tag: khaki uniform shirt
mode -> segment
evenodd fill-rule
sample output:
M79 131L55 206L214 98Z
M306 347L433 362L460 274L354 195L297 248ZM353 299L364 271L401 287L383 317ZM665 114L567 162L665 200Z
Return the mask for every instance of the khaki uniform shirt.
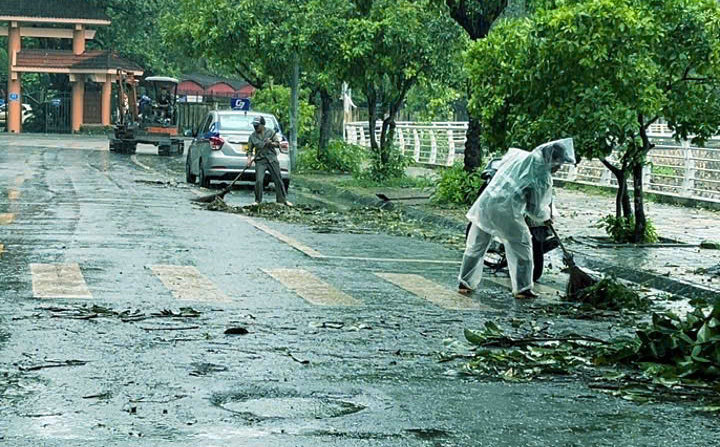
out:
M269 128L265 128L263 135L259 135L256 131L250 135L248 145L248 154L255 154L255 159L260 160L264 159L270 161L277 161L277 155L276 148L269 145L265 146L265 140L269 139L272 141L280 142L280 138L276 131Z

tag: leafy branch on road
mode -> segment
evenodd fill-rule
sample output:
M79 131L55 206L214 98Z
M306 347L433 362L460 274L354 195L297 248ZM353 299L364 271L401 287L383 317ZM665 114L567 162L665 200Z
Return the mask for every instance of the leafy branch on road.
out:
M320 233L369 234L387 233L398 236L403 236L439 242L460 249L464 248L464 234L440 231L406 216L401 210L387 210L371 207L357 207L345 213L332 211L321 207L306 205L298 205L290 208L272 203L266 203L242 207L229 205L221 199L217 199L213 202L205 206L207 210L220 211L285 222L306 225L313 231Z
M441 362L463 357L468 360L461 373L486 378L495 378L507 381L524 381L549 378L553 376L580 377L591 381L590 387L614 394L628 400L643 402L664 399L706 400L720 404L720 385L716 382L720 374L720 307L698 307L683 319L671 313L653 314L652 322L639 325L633 337L620 337L608 340L572 333L553 335L535 328L522 334L510 334L491 321L486 322L483 331L464 330L464 336L474 346L472 354L441 353ZM703 411L720 411L720 407L711 406Z
M81 305L83 306L65 307L41 307L37 309L51 312L51 318L59 318L85 320L89 320L99 318L117 318L124 322L133 322L156 318L195 318L200 317L201 313L190 307L181 307L178 312L166 309L160 311L147 314L137 310L126 310L118 312L110 308L98 305Z

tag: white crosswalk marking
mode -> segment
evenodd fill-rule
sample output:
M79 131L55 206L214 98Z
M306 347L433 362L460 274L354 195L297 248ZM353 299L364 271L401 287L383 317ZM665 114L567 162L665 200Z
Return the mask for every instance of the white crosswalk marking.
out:
M7 225L11 224L14 220L15 215L12 213L0 213L0 225Z
M194 266L152 265L151 270L171 292L175 298L179 300L221 302L231 301L228 297L214 286L212 282L203 275Z
M32 276L33 294L35 298L79 298L90 299L92 296L86 284L78 264L74 263L72 264L31 264L30 267Z
M274 270L262 270L275 279L313 305L324 306L356 306L361 304L361 302L328 284L309 272L301 269L272 269Z
M313 249L288 236L270 228L267 226L251 218L244 216L237 216L256 228L264 232L289 245L299 251L312 258L325 258L325 256Z
M415 295L431 302L441 307L448 309L462 310L466 309L485 310L491 310L491 308L471 298L445 288L419 275L411 274L385 273L377 272L376 275Z

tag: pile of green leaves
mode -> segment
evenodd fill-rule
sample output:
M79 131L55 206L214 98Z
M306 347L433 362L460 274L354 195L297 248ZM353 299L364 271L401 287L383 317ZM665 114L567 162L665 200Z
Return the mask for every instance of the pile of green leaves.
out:
M646 297L642 297L635 291L618 282L616 278L610 277L605 277L593 285L584 289L577 293L576 301L596 309L607 310L647 310L651 305L651 301Z
M440 178L436 185L436 189L433 195L433 200L438 203L444 204L465 205L471 205L476 199L483 182L480 176L480 171L476 170L469 172L466 171L461 163L456 163L451 168L443 170Z
M666 379L695 379L716 381L720 376L720 307L712 306L708 308L698 307L683 319L672 313L653 314L652 322L637 329L635 338L618 342L604 349L596 359L598 364L613 363L637 363L646 375Z
M465 337L470 343L478 347L471 359L465 366L465 373L485 377L493 377L511 381L522 381L549 375L567 375L591 371L593 367L593 355L597 346L606 342L598 339L571 334L556 336L550 336L542 331L534 330L527 335L513 337L508 335L495 323L488 321L482 331L478 332L467 329L464 330Z
M617 217L613 215L608 215L599 220L596 227L604 229L614 242L619 243L632 243L635 229L635 218L633 215L626 217ZM656 243L659 239L657 232L651 220L647 219L644 236L641 243Z
M464 235L453 232L442 232L405 216L401 210L391 210L369 207L358 207L346 212L331 211L326 208L308 205L298 205L290 207L273 203L263 203L256 205L241 207L231 206L219 198L207 205L206 209L213 211L221 211L309 226L312 231L320 233L371 234L388 234L434 241L459 249L464 248Z
M347 143L341 140L332 140L329 144L326 152L320 152L317 148L310 146L304 148L300 153L298 159L298 171L322 171L331 172L354 173L360 172L363 164L368 158L368 150L360 146Z

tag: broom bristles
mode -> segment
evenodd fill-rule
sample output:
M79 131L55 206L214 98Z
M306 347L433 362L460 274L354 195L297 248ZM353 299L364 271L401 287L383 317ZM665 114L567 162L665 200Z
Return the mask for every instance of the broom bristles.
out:
M597 284L598 281L589 274L573 264L570 268L569 278L566 293L569 298L577 298L578 293L585 289Z
M203 203L212 203L217 198L223 199L226 194L229 191L225 190L219 193L218 193L201 196L194 198L191 199L192 202Z

